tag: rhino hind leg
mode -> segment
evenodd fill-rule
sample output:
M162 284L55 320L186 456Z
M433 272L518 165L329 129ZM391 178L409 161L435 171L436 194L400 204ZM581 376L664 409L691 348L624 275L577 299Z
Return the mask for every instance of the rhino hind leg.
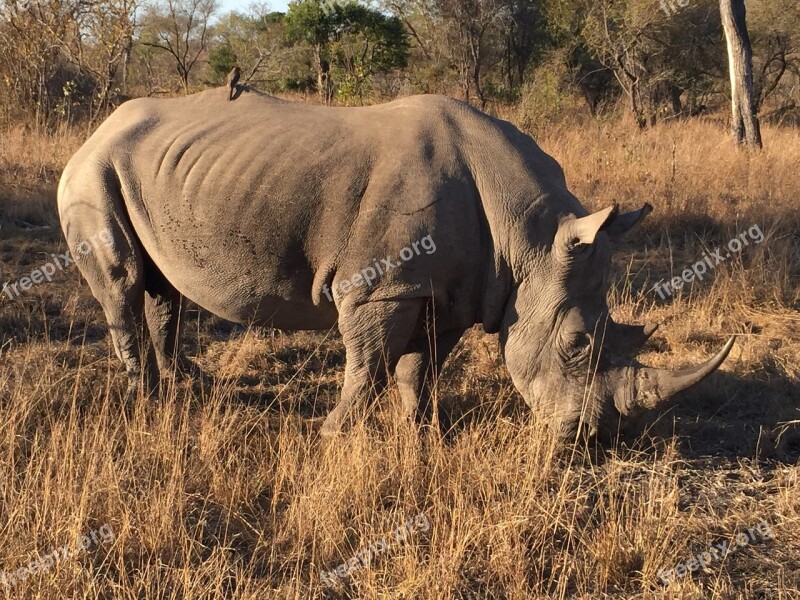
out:
M144 311L161 379L180 379L193 369L193 365L182 352L180 344L182 321L183 296L169 282L151 261L145 257L145 280Z
M158 372L155 357L147 337L141 297L137 299L128 297L119 304L112 298L105 299L98 298L106 316L115 351L125 367L128 380L125 401L131 402L141 388L148 397L154 397L158 389Z
M144 310L145 287L142 254L131 236L124 233L119 222L107 227L111 234L113 251L106 251L102 246L76 263L104 311L116 355L122 361L127 373L128 382L125 401L132 401L141 387L148 396L156 395L158 387L158 372L155 356L147 334ZM85 238L92 232L100 228L91 224L88 218L81 228L88 234L83 236L82 231L75 231L68 241L72 247L76 240Z
M395 374L402 402L403 417L422 425L432 424L436 383L446 359L463 335L463 331L450 331L435 336L431 335L412 341L397 364Z
M378 395L385 388L387 372L393 372L412 336L425 301L421 299L378 301L356 304L346 299L340 308L339 327L344 341L346 356L345 376L340 400L324 421L320 434L324 437L331 437L353 424L358 409L371 397Z
M104 311L115 353L126 369L128 379L126 401L132 400L142 386L147 396L153 396L158 391L158 373L157 362L147 331L145 312L146 274L145 266L148 259L129 221L117 173L109 162L95 157L77 164L71 163L64 169L58 191L58 208L63 232L68 246L76 254L75 263Z

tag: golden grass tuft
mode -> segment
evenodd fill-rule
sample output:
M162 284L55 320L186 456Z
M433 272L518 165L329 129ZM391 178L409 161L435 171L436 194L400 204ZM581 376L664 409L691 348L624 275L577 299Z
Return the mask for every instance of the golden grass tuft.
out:
M399 403L394 389L381 397L365 422L335 444L323 444L313 432L336 400L344 356L336 335L246 332L201 312L191 312L186 334L191 356L216 380L172 384L159 402L122 403L124 375L110 348L102 313L74 268L12 301L0 294L0 524L0 570L8 573L108 522L117 536L6 590L0 581L1 598L516 598L800 598L800 413L800 245L796 207L800 180L800 131L765 127L765 152L753 155L733 149L726 131L710 121L677 122L642 133L614 123L554 127L538 141L563 164L570 186L588 207L654 205L656 211L617 254L611 304L618 320L664 322L640 361L655 366L680 366L705 358L736 332L737 348L719 373L657 416L640 439L612 447L600 458L561 450L522 405L503 368L494 337L471 331L447 364L437 398L455 424L449 436L419 435L396 419ZM0 279L11 282L42 263L41 253L64 251L53 202L58 173L84 136L78 131L45 136L21 129L5 132L0 152ZM767 237L711 271L705 281L665 301L650 290L656 281L673 275L756 223ZM763 521L769 522L775 539L757 541L665 587L657 574ZM319 578L421 512L429 518L431 529L413 533L332 590Z

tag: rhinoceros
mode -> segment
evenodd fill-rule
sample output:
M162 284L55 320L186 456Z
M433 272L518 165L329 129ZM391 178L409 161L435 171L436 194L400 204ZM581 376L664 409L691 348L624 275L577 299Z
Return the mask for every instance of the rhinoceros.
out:
M112 239L77 263L104 311L117 356L126 366L129 393L157 389L159 377L179 372L186 362L180 349L180 310L185 298L227 320L287 330L326 330L338 326L345 347L346 363L340 401L323 422L321 434L334 435L350 422L354 406L373 396L391 373L396 378L405 417L426 420L430 415L430 391L442 363L466 330L479 323L487 333L497 333L510 378L525 401L563 436L590 436L614 430L621 418L653 408L708 376L727 358L733 339L706 363L674 372L644 367L633 359L654 328L619 324L611 319L607 303L612 245L649 213L650 205L622 214L615 205L589 214L569 190L561 166L514 126L451 98L429 95L409 97L373 107L335 108L289 102L243 87L232 103L225 87L179 98L130 100L116 109L66 165L58 190L58 208L63 231L70 248L106 229ZM423 253L420 240L430 240Z

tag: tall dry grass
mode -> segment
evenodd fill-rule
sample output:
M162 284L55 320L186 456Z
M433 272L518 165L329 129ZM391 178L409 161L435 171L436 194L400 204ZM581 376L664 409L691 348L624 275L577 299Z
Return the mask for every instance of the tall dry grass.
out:
M437 398L453 425L448 436L419 435L396 419L399 401L393 389L376 401L366 420L336 444L321 444L314 432L336 399L344 354L336 336L304 333L256 335L194 311L186 328L189 353L215 380L172 384L159 402L122 403L124 375L109 346L101 311L74 269L12 301L0 294L0 532L0 570L8 572L107 523L114 529L116 541L95 546L0 593L9 598L687 598L800 598L800 435L798 429L800 330L797 313L800 258L796 210L800 133L766 128L766 151L754 156L734 151L724 130L711 123L689 122L638 132L617 124L553 129L539 140L563 165L572 188L589 207L655 205L648 223L618 252L611 304L619 319L664 322L640 360L654 366L678 366L705 358L732 333L740 334L736 349L721 372L654 417L640 439L625 439L598 457L558 448L522 405L505 372L493 337L471 331L446 366ZM54 192L58 172L83 135L38 138L18 129L0 147L0 281L15 280L40 264L44 253L66 250L55 225ZM708 249L722 244L755 223L767 239L720 266L690 292L662 301L649 289L656 280L679 273ZM327 589L319 578L421 512L429 518L431 530L415 532L335 589ZM657 574L763 521L770 523L774 540L760 540L665 587Z

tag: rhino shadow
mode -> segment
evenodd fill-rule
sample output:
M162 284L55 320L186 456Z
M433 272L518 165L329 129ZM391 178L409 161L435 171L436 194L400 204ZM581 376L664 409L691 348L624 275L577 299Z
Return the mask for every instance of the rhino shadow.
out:
M757 458L795 464L800 458L800 431L796 422L800 405L800 381L790 375L770 353L761 359L761 368L750 377L742 377L727 371L718 371L694 388L685 392L655 415L649 414L648 435L663 439L675 436L679 438L682 453L688 457L723 457ZM616 249L618 256L644 260L643 269L633 271L629 280L634 301L645 297L663 307L674 301L675 297L660 298L652 288L654 282L667 280L702 259L704 249L722 249L732 239L756 224L767 237L758 245L761 250L780 255L795 255L799 249L800 241L796 236L797 218L793 215L784 216L751 213L737 216L736 223L717 220L701 214L684 213L664 216L658 222L645 224ZM726 274L730 259L709 270L704 281L691 284L691 295L701 302L712 293L713 279ZM754 241L749 239L751 245L735 255L746 271L756 259ZM711 331L699 331L690 335L689 340L712 348L718 337ZM760 334L769 327L748 320L732 323L751 334ZM650 256L669 257L670 249L674 252L673 271L652 262ZM624 281L626 276L624 264L615 261L615 281ZM783 344L781 330L772 331L771 349L776 349ZM668 343L657 335L649 343L662 351L668 349Z
M800 425L797 421L800 395L800 382L775 371L765 364L766 371L774 371L760 379L743 378L727 371L715 373L709 380L684 393L665 409L645 417L650 419L645 435L655 440L677 437L682 456L689 458L759 459L763 461L796 464L800 458Z
M682 393L671 402L655 411L649 411L624 423L618 437L599 445L603 448L625 447L648 453L657 452L667 440L677 439L681 453L685 458L750 459L795 464L800 460L800 423L796 423L800 409L800 382L788 375L778 362L770 357L762 366L762 371L751 377L743 377L727 371L718 371L695 387ZM447 444L453 440L465 429L501 418L509 418L516 421L533 418L532 413L510 383L495 377L482 378L474 390L460 393L446 386L439 398L439 417ZM443 377L447 382L461 380L469 363L475 359L460 355L445 365ZM697 339L713 347L717 340L709 334ZM657 339L648 342L649 346L667 350L666 343Z

